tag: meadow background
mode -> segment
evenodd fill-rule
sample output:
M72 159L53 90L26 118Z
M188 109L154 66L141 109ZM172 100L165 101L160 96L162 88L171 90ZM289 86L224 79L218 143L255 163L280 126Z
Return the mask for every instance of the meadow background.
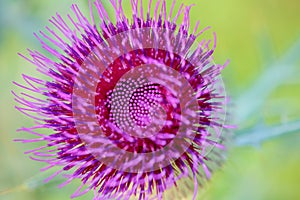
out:
M177 0L186 4L197 4L191 11L192 25L200 18L202 29L209 24L218 36L218 44L214 59L218 63L224 63L229 57L230 65L222 72L227 91L231 98L232 119L239 126L235 133L234 143L228 153L228 160L225 164L201 190L198 199L221 200L300 200L300 47L300 0L253 0L249 1L233 0ZM0 200L68 200L70 195L80 183L76 181L60 190L55 186L62 181L57 178L45 185L41 180L48 174L38 172L45 164L30 160L23 152L32 148L36 145L16 143L12 139L30 137L25 133L16 133L17 128L33 125L33 121L15 110L11 90L20 91L17 87L13 86L12 81L21 82L21 73L37 75L34 66L17 56L18 52L26 54L26 48L42 50L41 46L31 33L41 30L49 24L48 19L58 11L64 16L71 12L70 7L73 2L78 3L83 10L87 11L87 1L83 0L72 1L66 0L57 1L21 0L0 0ZM129 1L124 0L124 9L130 12L128 5ZM79 197L78 200L91 199L91 196ZM190 195L185 199L191 199Z

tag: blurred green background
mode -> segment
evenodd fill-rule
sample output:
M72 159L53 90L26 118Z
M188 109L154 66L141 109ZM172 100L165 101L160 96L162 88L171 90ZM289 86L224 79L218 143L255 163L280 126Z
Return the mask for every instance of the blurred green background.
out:
M15 103L11 94L10 90L21 91L12 84L13 80L22 83L21 78L22 73L40 76L32 65L17 56L17 51L26 54L26 48L44 51L31 33L44 30L44 26L49 25L47 20L58 11L64 16L70 12L71 3L78 3L87 14L87 1L81 0L74 1L64 0L60 1L16 0L0 0L0 126L1 139L0 144L0 200L62 200L69 199L70 195L80 183L75 182L60 190L55 186L62 180L56 179L45 185L34 180L40 180L44 175L38 171L44 164L30 160L23 152L32 148L37 145L14 143L13 138L30 138L27 133L16 133L17 128L33 125L33 121L17 112L14 108ZM237 107L237 100L248 91L257 82L257 78L267 71L283 57L288 53L290 48L300 40L300 0L253 0L249 1L233 0L187 0L183 1L177 0L186 4L196 4L191 13L192 25L200 18L202 28L211 25L218 36L218 45L215 54L216 63L224 63L228 57L232 63L224 70L223 75L227 91L231 97L231 111ZM222 169L215 174L210 182L201 190L197 199L222 200L295 200L300 199L300 130L289 134L284 134L278 137L253 145L233 146L228 153L228 160ZM282 74L293 66L294 70L292 76L274 76L270 84L283 83L270 92L257 112L239 126L236 134L252 127L272 126L282 122L300 119L300 50L288 57L288 61L293 60L292 65L282 65ZM128 1L124 0L124 8L129 11ZM89 195L77 199L93 199ZM258 94L253 98L260 98L265 95ZM247 108L250 104L244 103L242 107ZM261 85L262 88L271 86ZM191 199L190 195L185 199ZM252 102L249 98L247 102Z

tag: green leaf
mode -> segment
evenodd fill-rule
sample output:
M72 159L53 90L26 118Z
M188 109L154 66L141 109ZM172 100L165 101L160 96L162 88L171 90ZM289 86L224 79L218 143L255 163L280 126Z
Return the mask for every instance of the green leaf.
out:
M296 69L297 64L300 59L299 55L300 49L300 38L289 50L283 58L273 63L268 67L266 67L264 72L257 79L250 88L245 90L244 94L241 94L239 98L235 102L234 115L234 123L238 125L242 125L250 118L254 117L260 111L266 100L269 96L275 89L286 81L293 76Z
M236 146L244 146L251 145L255 146L259 145L263 142L270 139L286 134L296 133L300 133L300 120L298 121L288 122L283 124L271 126L259 126L249 130L245 130L239 131L236 135L234 139L234 142Z

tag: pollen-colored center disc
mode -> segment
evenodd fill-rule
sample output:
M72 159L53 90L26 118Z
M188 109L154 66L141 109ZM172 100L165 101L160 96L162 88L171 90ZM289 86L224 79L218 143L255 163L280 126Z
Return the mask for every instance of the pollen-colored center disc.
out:
M169 68L166 66L157 66L153 65L144 65L133 67L124 73L120 79L113 83L108 79L100 79L97 90L98 94L95 102L97 110L96 111L99 116L99 124L103 129L106 136L118 147L130 152L145 153L156 151L168 145L172 137L163 139L165 135L173 135L174 138L177 133L180 123L181 114L180 101L177 97L174 88L171 92L171 87L165 82L177 78L171 76L163 70ZM103 73L108 77L109 69Z

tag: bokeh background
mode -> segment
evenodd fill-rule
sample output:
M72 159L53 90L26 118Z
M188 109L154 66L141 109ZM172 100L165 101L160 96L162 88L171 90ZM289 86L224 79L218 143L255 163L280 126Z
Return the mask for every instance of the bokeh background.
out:
M280 124L300 120L300 50L299 46L300 36L300 0L253 0L249 1L233 0L177 0L186 4L196 4L191 13L191 17L193 25L200 18L202 27L210 25L218 36L218 45L215 55L215 62L224 63L229 57L232 63L224 70L223 75L227 91L231 97L232 118L242 115L240 110L251 110L252 102L261 98L262 102L256 111L243 120L235 119L239 124L235 134L246 134L248 130L260 130L261 134L268 133L267 127L275 127ZM35 71L34 66L17 56L18 52L26 54L26 48L43 51L32 33L41 30L49 24L48 19L58 11L64 16L71 12L70 7L72 3L78 3L83 11L87 12L88 4L86 0L76 1L62 0L58 1L20 0L0 0L0 148L0 200L68 200L70 195L80 183L75 181L61 190L55 186L62 181L57 178L45 185L41 180L48 175L38 170L46 165L31 160L23 152L32 148L36 145L16 143L12 139L29 137L29 134L16 132L17 128L33 125L33 121L15 110L11 90L20 91L17 87L13 86L12 81L22 82L20 74L24 73L39 76ZM197 199L220 200L295 200L300 199L300 132L295 128L290 133L284 134L262 141L232 146L228 153L228 160L225 164L201 190ZM124 0L124 8L129 11L129 0ZM268 78L267 82L259 81L262 76ZM77 199L93 199L89 195ZM280 65L275 73L271 70L276 66ZM247 95L248 91L252 92L257 95ZM185 198L191 199L192 194Z

